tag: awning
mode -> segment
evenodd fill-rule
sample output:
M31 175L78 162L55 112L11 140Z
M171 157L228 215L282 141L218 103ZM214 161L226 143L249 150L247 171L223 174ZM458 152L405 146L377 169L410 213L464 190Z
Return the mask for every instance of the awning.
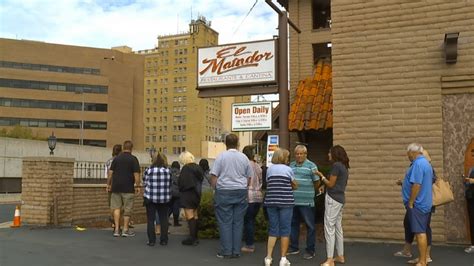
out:
M296 94L290 108L289 119L289 130L292 131L315 130L324 130L333 127L333 114L332 81L332 66L329 59L321 59L317 62L315 71L313 76L300 81L296 91Z

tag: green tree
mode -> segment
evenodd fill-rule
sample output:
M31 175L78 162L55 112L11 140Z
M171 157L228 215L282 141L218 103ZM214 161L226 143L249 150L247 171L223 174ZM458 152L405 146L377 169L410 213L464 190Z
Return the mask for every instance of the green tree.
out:
M5 129L0 130L0 136L5 137L23 139L46 140L45 139L47 138L41 137L38 133L38 131L34 136L32 129L19 125L15 125L14 127L9 130Z

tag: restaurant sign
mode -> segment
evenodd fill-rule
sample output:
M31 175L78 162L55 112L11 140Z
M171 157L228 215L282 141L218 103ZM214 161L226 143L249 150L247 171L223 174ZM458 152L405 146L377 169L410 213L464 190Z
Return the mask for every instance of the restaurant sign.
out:
M276 51L276 40L266 40L253 42L233 44L228 44L220 46L200 48L198 50L198 82L197 90L214 87L226 87L251 85L272 85L276 84Z
M268 130L272 129L272 102L258 102L256 103L236 103L232 104L232 131L249 131Z

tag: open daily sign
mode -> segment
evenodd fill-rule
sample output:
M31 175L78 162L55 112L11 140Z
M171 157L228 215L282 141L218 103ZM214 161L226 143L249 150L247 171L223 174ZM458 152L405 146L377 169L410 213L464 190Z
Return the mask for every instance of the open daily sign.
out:
M259 102L257 103L236 103L232 104L232 131L249 131L268 130L272 129L272 102Z

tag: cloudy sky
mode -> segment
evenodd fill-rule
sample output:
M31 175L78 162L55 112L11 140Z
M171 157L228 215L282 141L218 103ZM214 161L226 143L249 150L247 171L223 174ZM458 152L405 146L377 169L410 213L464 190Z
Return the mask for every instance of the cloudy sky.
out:
M268 39L277 34L277 14L262 0L124 0L0 0L0 38L24 39L64 44L104 48L122 45L130 46L134 51L138 50L154 48L157 35L181 33L187 31L190 20L200 15L204 16L212 22L212 28L219 32L219 44L255 40ZM246 16L253 5L254 7L247 17Z

